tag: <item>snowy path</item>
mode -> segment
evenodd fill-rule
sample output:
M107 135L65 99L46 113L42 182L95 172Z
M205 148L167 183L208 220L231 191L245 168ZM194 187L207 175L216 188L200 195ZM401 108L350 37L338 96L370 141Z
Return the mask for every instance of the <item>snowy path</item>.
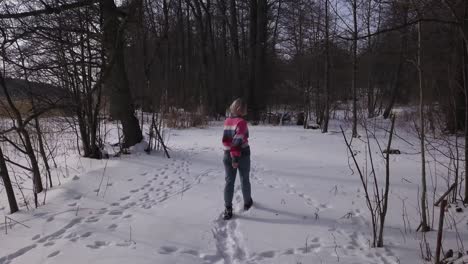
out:
M419 245L416 234L402 235L400 196L404 190L416 191L417 185L403 184L401 178L393 179L394 183L405 185L393 193L386 240L387 247L383 249L369 249L369 222L358 178L350 172L344 147L339 135L323 135L317 132L293 128L252 127L252 187L255 204L250 212L242 212L242 196L238 185L235 194L235 217L230 221L223 221L220 217L223 206L222 194L224 179L219 142L220 127L172 132L170 142L174 157L171 161L158 156L137 155L109 161L91 162L87 160L79 161L89 170L50 192L47 205L32 212L22 212L11 217L31 227L14 226L7 235L0 235L0 264L21 263L230 263L419 263ZM419 168L402 156L398 163L406 167L406 177Z

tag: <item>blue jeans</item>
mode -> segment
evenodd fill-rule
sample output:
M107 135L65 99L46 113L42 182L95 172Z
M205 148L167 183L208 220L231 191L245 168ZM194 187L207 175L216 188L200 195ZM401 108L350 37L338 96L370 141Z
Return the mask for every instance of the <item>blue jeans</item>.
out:
M249 177L250 171L250 154L244 155L246 154L241 155L239 161L239 165L238 169L232 167L232 159L229 152L227 150L224 155L223 161L225 169L225 181L224 198L226 207L232 207L232 203L234 192L234 188L237 171L239 170L242 191L244 202L245 203L252 201L251 194L251 186Z

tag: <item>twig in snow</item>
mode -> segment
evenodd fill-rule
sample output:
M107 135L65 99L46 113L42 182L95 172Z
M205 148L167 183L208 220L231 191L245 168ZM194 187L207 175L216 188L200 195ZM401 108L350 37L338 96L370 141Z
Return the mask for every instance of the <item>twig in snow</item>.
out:
M182 185L181 196L181 200L182 200L185 188L185 180L183 177L182 181Z
M109 183L110 179L110 174L107 175L107 180L105 190L103 196L104 198L110 185ZM109 160L106 160L106 164L105 167L107 167L107 161Z
M400 228L399 230L401 234L404 239L404 243L406 244L406 236Z
M331 234L334 240L333 243L334 241L334 250L337 258L337 262L340 262L340 258L337 250L338 246L336 242L336 238L334 234L332 232Z
M439 206L439 205L450 193L451 192L457 187L456 184L457 183L454 183L434 204L435 206Z
M15 179L15 182L21 194L24 201L26 207L29 212L29 205L27 200L24 194L23 189L19 183L18 184L18 179L17 179L15 171L13 169L13 175Z
M339 218L342 219L346 219L344 218L349 219L353 217L353 212L349 212L347 213L343 216Z
M5 216L5 234L7 234L8 226L8 222L9 220L10 229L12 229L12 222L16 223L17 224L21 225L27 228L31 228L30 227L26 225L11 218L12 217Z
M106 168L107 168L108 160L106 160L104 170L103 168L103 172L100 183L97 190L96 194L98 197L103 181L103 180L105 176Z
M449 213L449 221L450 219L453 223L457 240L457 245L459 249L460 252L465 252L465 248L464 246L463 239L461 237L460 233L458 229L458 224L455 218L452 213Z
M129 241L127 242L135 244L137 243L133 240L132 235L132 227L130 224L129 229Z

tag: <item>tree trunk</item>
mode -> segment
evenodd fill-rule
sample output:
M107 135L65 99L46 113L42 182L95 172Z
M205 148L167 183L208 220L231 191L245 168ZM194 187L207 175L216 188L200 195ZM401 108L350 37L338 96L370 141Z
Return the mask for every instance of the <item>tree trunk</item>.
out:
M123 130L124 140L123 147L130 147L140 142L143 138L138 120L135 116L135 112L130 91L128 78L125 67L125 59L124 50L125 46L124 27L125 22L121 22L117 8L113 0L102 0L104 24L104 48L108 59L110 58L114 60L109 77L105 82L106 87L109 95L111 115L121 121Z
M388 209L388 198L390 186L390 153L393 135L394 131L395 119L395 115L393 115L392 118L391 131L390 129L389 140L387 146L387 150L385 158L386 173L385 184L385 190L383 196L384 194L382 201L382 210L380 213L380 220L379 235L377 243L377 247L383 247L384 243L383 244L384 238L384 229L387 211Z
M464 97L465 103L465 122L464 126L465 126L464 130L465 146L465 154L464 152L465 158L465 164L464 162L465 170L465 184L464 203L468 205L468 82L468 71L467 73L468 67L468 57L467 51L465 48L463 51L463 61L462 65L463 69L462 75L463 74ZM465 40L463 40L465 47L466 45Z
M426 205L427 197L426 169L425 146L425 131L424 108L424 100L423 77L421 61L422 50L421 45L421 21L418 24L418 60L417 65L418 71L420 99L419 106L419 112L420 118L419 122L420 130L420 136L421 158L421 182L422 186L421 199L421 231L426 232L430 230L428 223L427 216L427 203Z
M463 41L464 46L463 59L463 81L465 96L465 128L464 132L465 142L465 184L464 203L468 205L468 43L465 37ZM468 2L464 1L464 6L463 32L468 33Z
M390 115L395 103L398 96L401 83L401 76L403 73L403 66L405 62L408 43L408 27L403 28L403 35L401 39L400 53L399 58L399 62L396 75L393 84L393 88L391 94L390 100L384 112L383 116L386 120ZM403 24L406 24L408 19L408 5L405 5L403 12L404 17L403 20L404 20Z
M217 97L220 87L217 87L216 82L216 77L221 77L220 73L223 69L217 67L219 59L216 52L217 48L215 44L215 38L213 28L213 20L212 15L211 0L201 0L201 4L203 5L205 12L207 40L208 44L206 47L208 49L206 53L207 54L208 64L207 72L208 74L208 94L209 110L209 114L216 114L219 110L219 101Z
M38 118L36 116L35 121L35 126L38 139L39 148L39 152L41 156L44 163L45 169L46 167L47 176L49 180L49 187L52 188L53 186L51 174L47 156L46 152L44 148L44 143L40 126Z
M372 55L373 57L372 37L368 37L367 39L367 43L369 55L368 77L367 84L367 104L368 118L373 118L375 115L375 101L374 88L372 82L372 59L373 61ZM371 15L372 13L371 8L373 0L368 0L367 21L367 34L371 36Z
M1 146L0 147L0 174L2 178L4 185L5 191L7 195L8 200L10 209L10 213L14 213L18 211L19 210L15 196L13 187L10 179L8 170L4 156Z
M325 64L325 85L324 83L325 91L325 104L324 115L323 120L322 133L327 133L328 131L329 118L330 110L330 82L329 78L330 74L330 65L329 42L329 0L325 0L325 57L326 55Z
M35 154L28 131L24 127L25 125L21 113L16 106L12 99L10 95L4 78L0 72L0 85L3 89L4 95L8 103L8 105L11 109L14 115L13 119L16 123L17 128L16 129L18 135L22 136L26 153L29 159L31 166L31 170L33 174L33 189L35 200L35 204L38 208L37 194L43 192L43 187L39 168Z
M265 105L266 75L266 61L267 39L267 29L268 17L267 19L268 11L267 0L258 0L257 11L257 36L256 45L255 80L255 84L253 92L253 117L254 121L259 121L261 112L265 109Z
M240 80L240 54L238 34L237 10L236 4L236 0L230 0L230 5L229 10L231 19L229 28L233 51L234 51L233 62L233 86L236 90L235 94L239 97L242 93L242 86Z
M251 116L255 116L254 112L256 107L255 104L254 94L255 88L257 82L256 80L257 76L256 75L257 51L256 46L257 48L257 39L258 31L257 23L258 11L257 0L250 0L249 13L249 45L248 49L249 71L249 85L247 86L243 96L246 98L249 106L249 111Z
M353 36L353 69L352 75L353 109L353 120L352 135L355 139L358 135L357 128L357 87L356 88L358 66L357 61L357 39L358 35L357 6L357 0L353 0L352 4L353 14L354 29Z
M200 39L201 53L201 67L199 85L201 88L201 100L200 104L206 111L206 108L213 109L209 99L213 96L210 92L211 88L210 87L211 85L209 73L210 73L210 52L215 52L207 45L211 45L208 39L210 32L209 28L208 30L209 23L204 23L202 7L203 3L199 0L195 0L193 5L191 5L196 21L198 33Z

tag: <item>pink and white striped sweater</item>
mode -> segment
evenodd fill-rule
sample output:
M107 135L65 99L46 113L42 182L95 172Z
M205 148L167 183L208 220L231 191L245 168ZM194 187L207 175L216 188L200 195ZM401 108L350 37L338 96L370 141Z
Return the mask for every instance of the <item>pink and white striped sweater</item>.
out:
M234 163L235 162L236 164L243 153L243 150L247 150L249 147L248 141L249 133L247 123L243 118L239 117L230 117L225 120L224 125L224 131L223 135L222 142L226 151L229 151Z

